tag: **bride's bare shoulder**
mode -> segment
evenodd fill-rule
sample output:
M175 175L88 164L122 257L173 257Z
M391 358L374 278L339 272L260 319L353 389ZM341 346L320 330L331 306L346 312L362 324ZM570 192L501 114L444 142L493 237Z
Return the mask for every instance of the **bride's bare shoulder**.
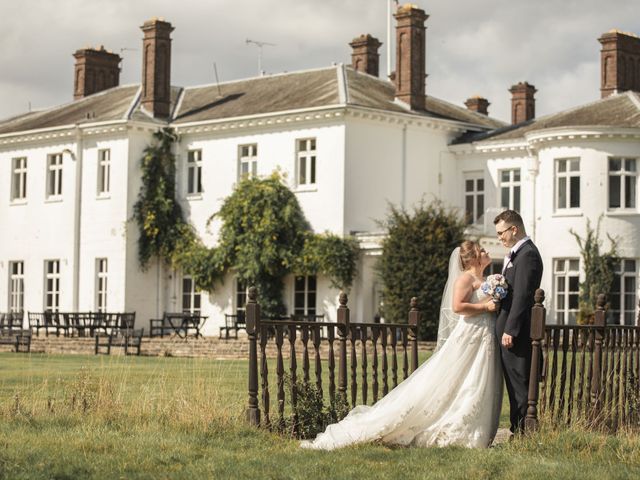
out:
M464 272L456 279L455 284L455 288L467 288L471 287L475 279L472 275L466 272Z

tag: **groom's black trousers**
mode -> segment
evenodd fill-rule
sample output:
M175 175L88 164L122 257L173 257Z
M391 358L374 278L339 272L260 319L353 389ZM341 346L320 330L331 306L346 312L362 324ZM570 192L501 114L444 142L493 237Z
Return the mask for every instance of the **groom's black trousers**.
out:
M528 390L531 361L531 343L527 337L524 341L517 341L521 339L516 338L513 346L510 350L501 345L501 356L506 386L510 403L510 417L511 431L514 433L522 433L524 430L524 422L528 406Z

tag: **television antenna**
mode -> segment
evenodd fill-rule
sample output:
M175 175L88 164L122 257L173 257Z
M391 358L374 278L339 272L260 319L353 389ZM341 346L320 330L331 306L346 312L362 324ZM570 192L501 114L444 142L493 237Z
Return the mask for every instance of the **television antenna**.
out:
M245 43L248 45L251 44L257 46L259 50L258 59L258 72L260 76L264 75L264 71L262 69L262 57L263 47L266 46L276 46L275 44L266 42L252 40L247 38Z

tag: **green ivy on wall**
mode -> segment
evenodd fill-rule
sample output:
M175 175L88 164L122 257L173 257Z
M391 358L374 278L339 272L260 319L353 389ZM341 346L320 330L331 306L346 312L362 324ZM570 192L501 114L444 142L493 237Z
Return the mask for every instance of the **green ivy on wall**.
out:
M155 256L170 264L174 263L173 255L183 242L189 243L194 241L195 235L189 224L185 222L181 207L176 200L175 183L176 166L173 151L173 144L178 140L172 128L163 128L153 134L154 142L145 149L141 164L142 174L142 183L134 209L134 218L139 228L138 251L138 259L142 268L146 268L150 259Z
M304 215L295 195L284 183L282 178L277 172L266 178L247 178L240 181L220 209L209 219L219 218L222 222L218 246L211 248L203 244L193 229L185 220L175 193L175 157L172 146L178 139L171 129L166 128L154 133L154 143L145 149L142 161L142 185L133 211L139 230L138 251L139 263L144 269L154 256L192 276L197 287L212 292L230 271L246 283L258 287L262 309L266 316L277 316L285 314L283 302L283 278L289 274L319 274L328 277L334 287L345 290L351 286L355 275L358 250L357 242L351 238L344 239L334 234L314 234Z
M614 278L614 269L619 259L616 251L617 247L617 242L611 235L607 234L611 246L608 252L601 252L602 243L600 239L600 224L602 217L601 215L594 230L588 218L586 222L586 234L584 238L579 236L573 229L569 230L576 240L580 249L582 258L582 266L584 270L584 280L579 286L578 324L593 324L597 295L602 294L609 295Z

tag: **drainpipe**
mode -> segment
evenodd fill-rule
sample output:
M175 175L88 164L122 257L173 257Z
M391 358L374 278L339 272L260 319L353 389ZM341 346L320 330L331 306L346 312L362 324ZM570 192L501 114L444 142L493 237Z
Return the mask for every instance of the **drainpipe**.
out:
M536 194L537 178L539 171L539 159L536 153L532 147L527 147L527 153L529 157L529 164L528 173L531 175L533 192L532 191L533 206L532 211L533 221L532 228L531 237L535 242L536 238L537 213L536 210Z
M407 127L406 123L403 123L402 130L402 149L401 154L402 158L401 173L402 176L401 181L401 205L403 209L406 207L406 185L407 163Z
M73 260L72 307L73 311L79 311L80 256L81 238L81 218L82 196L82 173L83 143L82 134L80 128L76 125L75 130L76 134L75 138L76 144L75 152L69 149L64 149L62 153L68 154L72 160L76 162L75 190L74 227Z

